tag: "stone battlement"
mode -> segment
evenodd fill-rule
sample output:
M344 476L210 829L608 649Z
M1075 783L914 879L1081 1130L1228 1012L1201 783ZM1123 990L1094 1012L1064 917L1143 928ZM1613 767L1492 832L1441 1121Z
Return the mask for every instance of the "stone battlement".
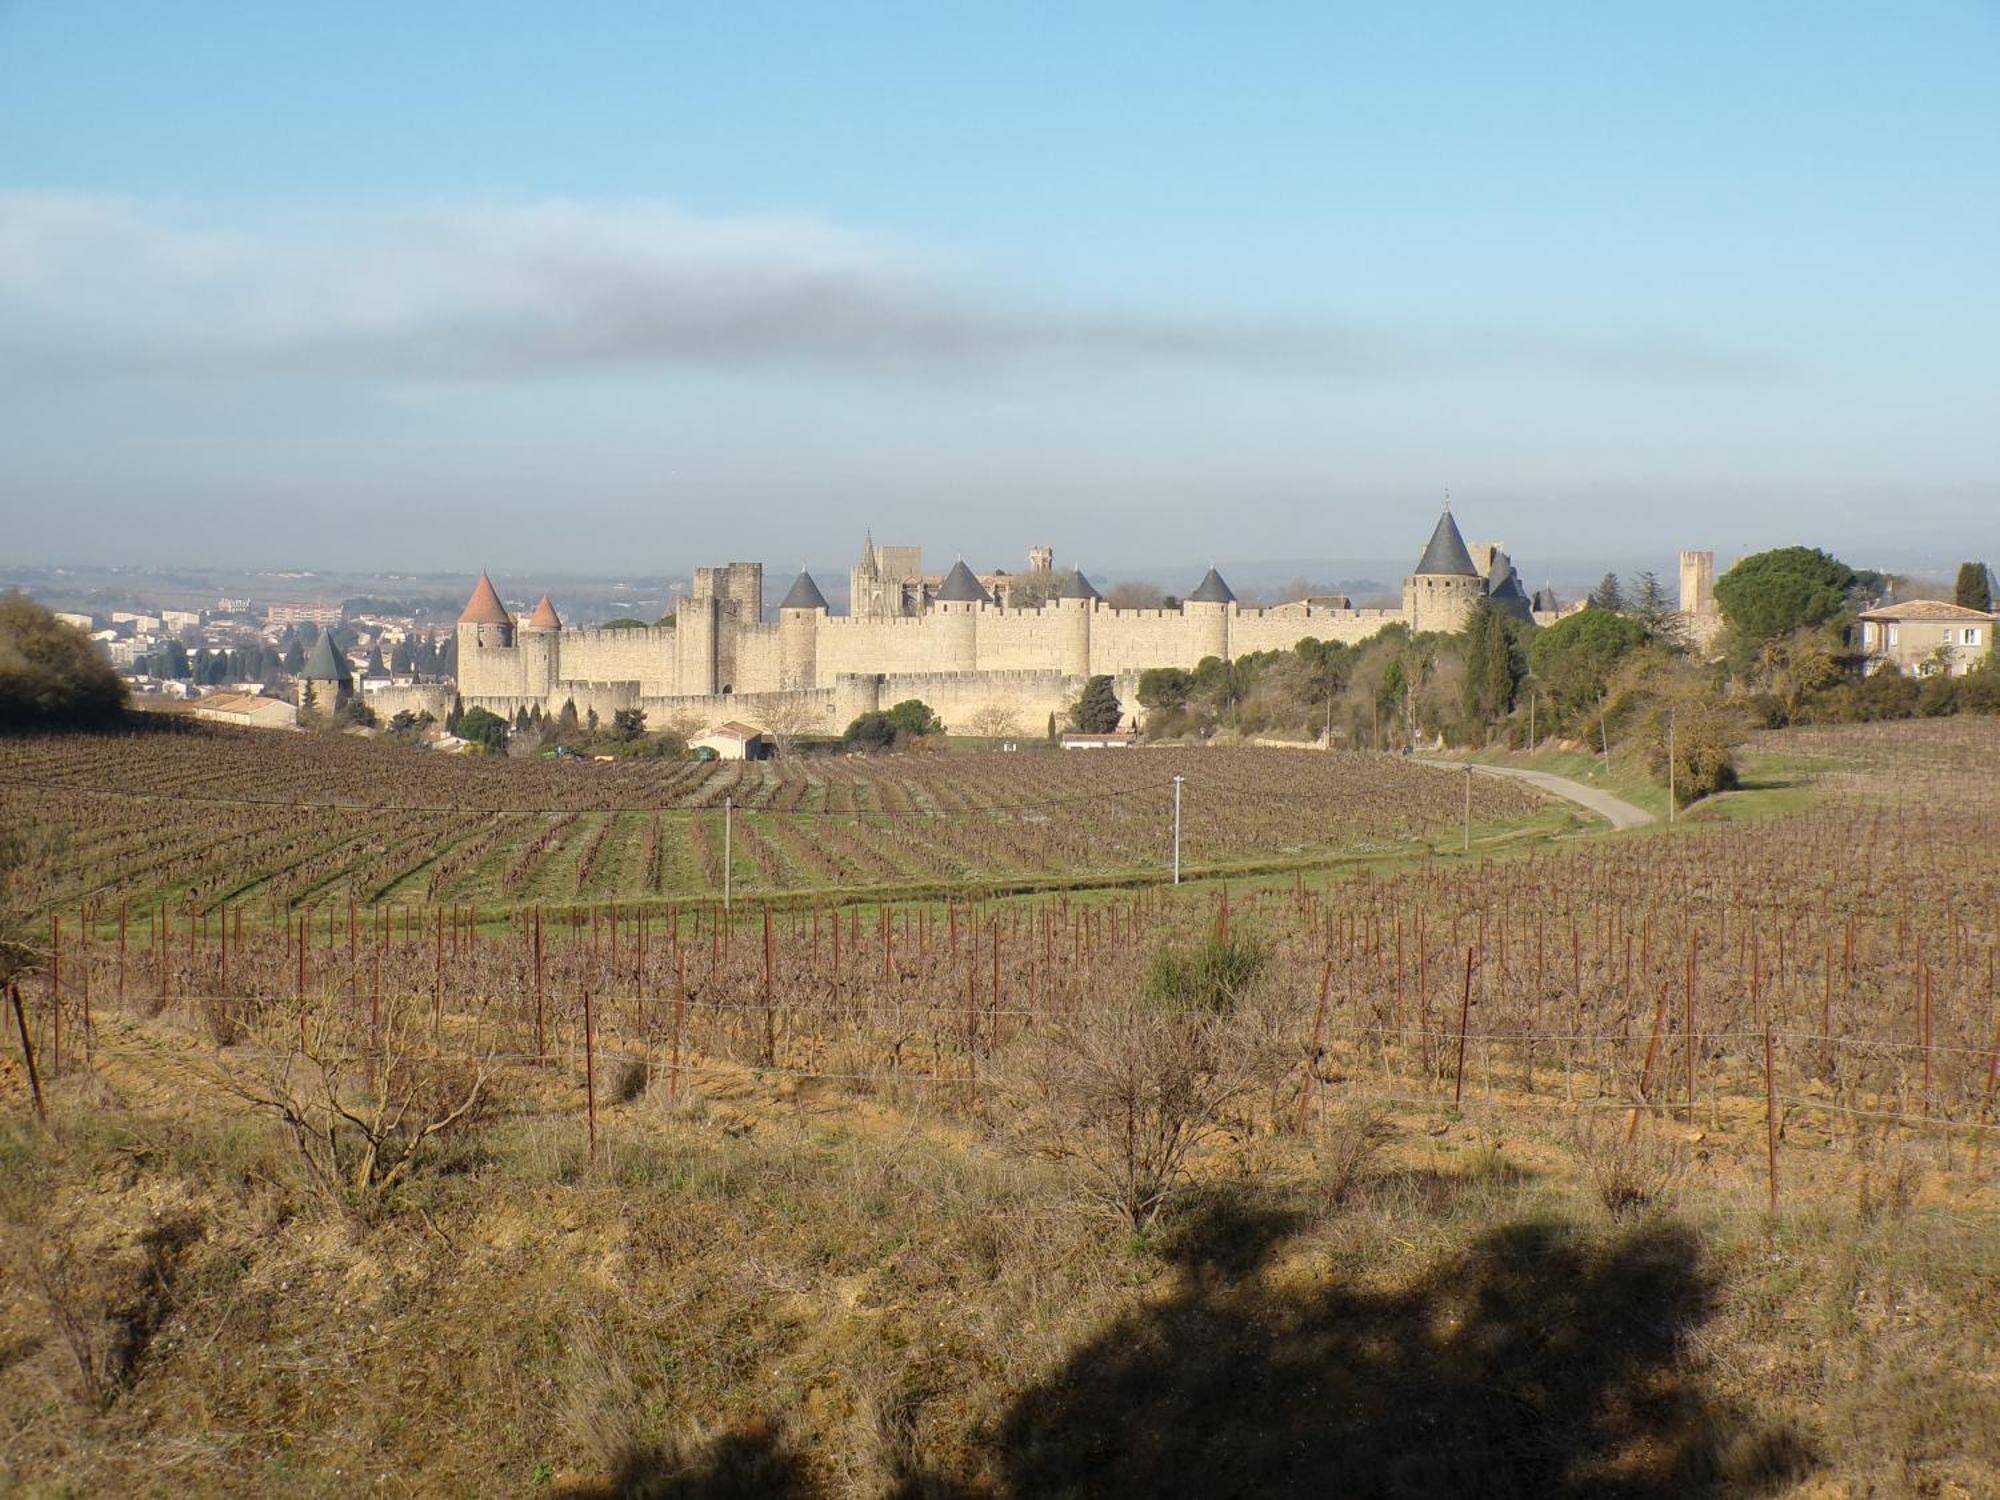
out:
M1528 611L1511 563L1498 543L1468 549L1447 510L1404 588L1402 609L1337 607L1303 600L1267 607L1242 607L1214 570L1179 608L1113 609L1086 586L1031 608L1012 608L985 595L988 585L961 564L948 576L905 587L919 572L919 549L865 546L854 574L856 613L833 616L810 575L802 574L781 601L777 623L763 621L762 564L742 562L700 569L673 625L611 630L517 629L485 580L458 627L458 691L466 702L509 712L536 704L552 715L570 698L593 705L639 706L677 719L808 720L836 731L854 714L905 697L922 697L945 717L997 723L1011 715L1028 724L1065 710L1090 676L1107 675L1128 686L1148 667L1194 668L1205 659L1290 649L1306 638L1355 644L1394 624L1417 630L1458 630L1491 589L1493 607ZM1684 592L1703 593L1701 565L1684 559Z

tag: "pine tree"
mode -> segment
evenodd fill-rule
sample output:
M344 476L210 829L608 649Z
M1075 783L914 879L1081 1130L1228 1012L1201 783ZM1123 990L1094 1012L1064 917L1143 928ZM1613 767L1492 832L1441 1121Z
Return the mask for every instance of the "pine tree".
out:
M1649 627L1658 627L1673 611L1673 606L1655 574L1649 570L1638 574L1635 581L1634 598L1630 605L1631 613Z
M1956 581L1954 601L1959 606L1984 612L1991 612L1993 604L1989 574L1985 563L1969 561L1961 564Z
M1594 607L1614 613L1622 613L1626 606L1618 576L1612 572L1607 572L1589 597L1589 603Z

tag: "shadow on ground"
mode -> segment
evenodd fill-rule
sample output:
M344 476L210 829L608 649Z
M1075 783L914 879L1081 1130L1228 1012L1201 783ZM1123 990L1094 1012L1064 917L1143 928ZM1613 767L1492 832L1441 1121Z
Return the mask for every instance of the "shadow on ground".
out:
M1275 1290L1264 1270L1295 1224L1284 1210L1225 1194L1188 1213L1167 1247L1181 1273L1174 1297L1109 1325L1045 1384L1026 1393L992 1433L1005 1493L1022 1496L1609 1496L1640 1500L1763 1493L1807 1466L1803 1445L1705 1394L1685 1359L1686 1341L1709 1313L1710 1292L1692 1235L1672 1223L1646 1223L1592 1244L1553 1224L1527 1220L1496 1231L1411 1284L1383 1293L1334 1284ZM749 1450L735 1437L691 1468L649 1473L639 1459L603 1497L809 1494L799 1461L771 1437ZM939 1477L912 1476L904 1496L952 1497L986 1493Z

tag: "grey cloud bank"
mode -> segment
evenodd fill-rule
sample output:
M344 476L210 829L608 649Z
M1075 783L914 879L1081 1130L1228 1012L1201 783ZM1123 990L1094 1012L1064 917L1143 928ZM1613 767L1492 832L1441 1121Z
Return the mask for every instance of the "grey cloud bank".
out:
M0 192L0 374L18 379L328 373L393 381L513 382L630 368L801 368L866 377L926 377L1035 362L1143 368L1205 367L1344 380L1524 368L1627 381L1731 381L1771 375L1767 362L1719 348L1642 336L1581 340L1494 329L1384 328L1310 312L1283 321L1182 318L1118 309L1068 307L988 290L902 246L809 219L701 217L656 203L471 204L346 214L318 209L250 222L161 201L56 193Z

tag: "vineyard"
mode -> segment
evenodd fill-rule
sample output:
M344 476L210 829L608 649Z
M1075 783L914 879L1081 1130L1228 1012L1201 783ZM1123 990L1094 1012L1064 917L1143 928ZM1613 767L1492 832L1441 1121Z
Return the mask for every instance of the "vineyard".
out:
M0 823L37 828L36 862L22 880L38 908L90 913L100 927L119 909L168 908L170 921L214 919L241 908L254 923L309 908L561 905L700 901L724 894L932 892L957 887L1016 889L1158 874L1172 861L1173 776L1185 776L1181 858L1191 872L1297 865L1335 855L1420 850L1458 828L1465 811L1457 783L1390 757L1239 750L1096 753L961 753L749 762L547 762L452 757L349 738L274 736L207 728L157 731L110 741L77 736L0 742ZM1546 815L1546 804L1505 784L1481 779L1471 814L1482 832Z
M884 1034L906 1039L896 1063L925 1082L961 1081L1019 1030L1137 988L1154 947L1234 922L1267 940L1295 1012L1301 1087L1372 1070L1387 1090L1505 1086L1701 1119L1732 1097L1763 1099L1767 1029L1779 1104L1822 1133L1854 1120L1973 1125L1987 1101L1993 1056L2000 876L1983 853L2000 833L2000 793L1986 791L1962 740L1944 738L1917 805L1883 806L1869 795L1867 732L1836 796L1808 817L1751 825L1695 824L1670 839L1609 840L1502 861L1431 861L1389 873L1254 879L1239 889L1064 894L1036 901L959 899L770 905L798 867L768 852L840 850L873 873L1025 868L1053 843L1081 870L1106 827L1124 828L1132 770L1089 764L1060 788L1090 810L1023 812L1025 784L989 772L953 786L965 816L921 822L907 808L947 796L934 766L865 781L844 766L815 790L905 808L874 822L832 814L746 838L738 905L530 904L538 896L587 894L600 871L697 867L693 890L719 892L713 869L648 832L676 815L701 846L703 823L686 813L498 814L540 820L532 835L488 823L411 874L385 874L422 851L416 831L365 855L350 812L289 813L269 826L166 848L168 819L112 824L74 846L92 881L115 859L182 878L196 860L237 874L184 883L177 901L83 924L53 916L47 1017L82 1027L84 1005L188 1011L222 1042L255 1033L274 1012L293 1018L300 1037L358 1046L387 1011L421 1010L439 1028L464 1025L505 1056L538 1062L579 1042L586 993L613 1043L811 1072L829 1056L869 1053ZM1407 830L1460 798L1459 780L1359 757L1346 796L1391 785L1413 802L1396 820ZM1226 786L1254 760L1197 757L1214 800L1327 810L1311 795ZM682 784L692 800L731 786L762 803L805 782L761 766ZM439 903L489 891L502 908L329 899L416 883ZM253 923L266 884L287 895L298 914L271 930ZM229 861L285 851L301 861L253 880ZM1307 779L1325 757L1271 762ZM111 808L183 809L186 802L112 801ZM1282 811L1266 812L1267 848L1280 843ZM1120 773L1129 780L1094 796L1081 786Z
M1501 1282L1490 1307L1453 1299L1520 1251L1466 1239L1477 1213L1518 1213L1515 1232L1646 1251L1644 1275L1604 1291L1599 1343L1478 1324L1502 1359L1447 1343L1383 1377L1421 1403L1416 1417L1358 1390L1295 1440L1351 1465L1373 1427L1444 1445L1439 1463L1511 1466L1502 1493L1593 1493L1574 1473L1637 1475L1631 1494L1766 1492L1824 1465L1882 1492L1978 1493L2000 1468L1991 1421L1995 1083L2000 1083L1999 723L1971 722L1777 734L1756 754L1816 769L1805 811L1762 821L1699 817L1643 834L1495 844L1498 855L1280 869L1274 855L1455 846L1464 780L1381 758L1229 751L633 768L389 761L370 746L301 747L293 768L208 735L143 740L97 760L63 739L6 746L6 797L60 819L66 850L32 872L51 963L21 987L37 1079L6 1073L11 1105L59 1120L105 1090L146 1118L205 1111L286 1121L314 1190L440 1279L518 1273L496 1244L602 1234L537 1262L591 1312L592 1365L624 1370L587 1408L624 1413L607 1436L556 1390L577 1371L544 1352L586 1337L531 1279L497 1282L524 1374L480 1372L512 1419L450 1414L507 1431L453 1462L616 1472L647 1433L748 1433L831 1493L890 1493L916 1452L974 1493L1147 1492L1086 1436L1062 1448L1064 1401L1163 1402L1163 1431L1182 1419L1147 1371L1113 1382L1116 1350L1077 1354L1078 1318L1136 1317L1125 1288L1187 1299L1198 1349L1231 1317L1312 1329L1317 1359L1338 1327L1491 1316L1518 1300L1596 1318L1590 1255L1542 1285ZM1298 1179L1321 1228L1307 1282L1354 1264L1403 1266L1426 1301L1256 1302L1241 1271L1166 1272L1089 1227L1105 1209L1148 1223L1137 1183L1174 1056L1144 996L1209 952L1236 954L1255 977L1194 1034L1225 1042L1199 1076L1233 1081L1162 1181L1251 1200ZM264 1431L307 1426L307 1450L428 1475L443 1460L398 1424L357 1427L326 1409L322 1378L357 1412L426 1339L462 1344L467 1306L419 1299L372 1312L406 1330L389 1354L347 1324L302 1333L275 1302L270 1333L309 1351L252 1379L201 1354L231 1313L212 1311L159 1358L192 1395L154 1394L171 1424L235 1423L228 1444L181 1460L207 1476L294 1451ZM1751 1292L1716 1294L1724 1324L1645 1370L1599 1369L1711 1308L1658 1302L1661 1256L1692 1254L1667 1213L1709 1214L1706 1245ZM1579 1403L1609 1400L1634 1426L1578 1418L1581 1459L1523 1446L1508 1390L1527 1373ZM1210 867L1265 866L1177 888L1078 879L1160 860L1162 782L1186 775L1188 844ZM1056 1436L1017 1450L958 1401L1044 1413ZM716 803L740 804L737 901L718 902ZM396 1098L415 1125L341 1124L322 1101ZM1507 786L1475 784L1486 830L1536 816ZM1001 872L1064 876L1078 887L1011 895L972 884ZM1316 1187L1343 1153L1383 1155L1352 1187ZM1701 1369L1732 1393L1693 1422L1683 1401ZM431 1124L476 1138L422 1165ZM495 1195L554 1228L495 1227ZM108 1476L145 1450L135 1439L96 1453ZM1008 1279L1018 1265L1061 1295L1046 1305ZM1969 1381L1918 1399L1941 1362ZM1574 1373L1597 1370L1613 1391L1575 1394ZM644 1217L699 1203L670 1233ZM1384 1355L1355 1333L1356 1369Z

